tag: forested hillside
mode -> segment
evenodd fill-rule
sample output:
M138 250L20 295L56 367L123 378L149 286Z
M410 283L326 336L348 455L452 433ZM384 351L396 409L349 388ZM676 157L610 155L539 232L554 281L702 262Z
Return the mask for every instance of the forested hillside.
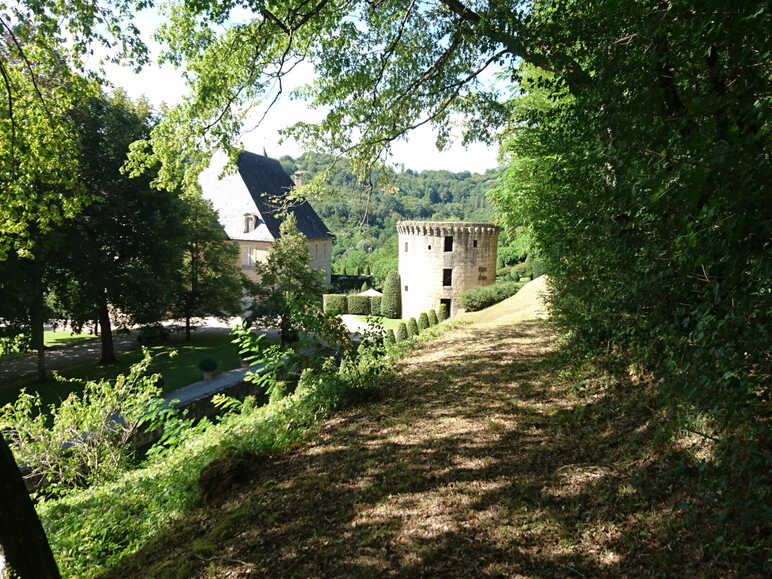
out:
M279 160L290 175L299 170L303 172L303 181L307 182L332 167L326 180L329 194L312 199L313 207L336 236L333 252L333 272L364 273L368 265L377 282L382 282L387 272L397 267L396 234L396 222L403 219L488 221L494 212L485 195L497 185L500 170L489 170L482 174L473 174L467 171L456 173L447 170L418 172L408 169L393 173L385 179L386 185L378 185L374 174L372 182L358 183L355 173L349 164L341 161L332 166L333 157L327 155L312 153L305 153L297 159L285 155Z

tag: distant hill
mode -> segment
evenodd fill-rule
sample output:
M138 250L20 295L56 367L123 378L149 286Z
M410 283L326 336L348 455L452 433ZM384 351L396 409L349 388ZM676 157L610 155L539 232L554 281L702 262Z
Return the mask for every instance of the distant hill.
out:
M358 184L353 170L346 163L337 163L327 182L334 195L312 200L312 205L337 238L333 251L333 271L339 273L345 268L347 274L364 273L368 267L378 283L382 281L389 269L395 269L397 264L396 233L396 222L403 219L489 221L494 211L485 194L496 185L501 171L497 169L481 174L436 170L417 172L410 169L396 172L385 185L373 187ZM327 169L333 159L329 156L313 153L305 153L297 159L287 156L280 158L281 164L290 175L299 169L305 182Z

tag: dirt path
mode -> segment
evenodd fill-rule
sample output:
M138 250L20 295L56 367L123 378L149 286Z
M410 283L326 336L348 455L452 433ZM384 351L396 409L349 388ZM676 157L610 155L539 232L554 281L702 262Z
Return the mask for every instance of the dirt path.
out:
M656 424L646 409L628 402L631 384L608 389L598 385L601 396L576 397L571 384L555 380L554 340L541 321L532 319L514 324L464 326L422 346L400 365L399 373L383 398L326 423L313 442L287 454L260 459L249 480L205 506L121 566L119 576L317 577L636 576L663 575L687 576L706 575L700 535L674 514L684 495L665 474L667 464L684 457L673 449L663 450L654 443ZM732 574L731 570L715 568L707 574Z

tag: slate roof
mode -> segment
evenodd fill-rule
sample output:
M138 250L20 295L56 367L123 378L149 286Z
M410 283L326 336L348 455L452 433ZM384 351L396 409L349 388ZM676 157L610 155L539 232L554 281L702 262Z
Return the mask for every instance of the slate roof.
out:
M278 239L280 235L279 229L282 219L281 212L282 208L280 203L294 186L293 182L284 170L278 160L244 151L239 154L237 161L238 171L256 207L261 219L274 239ZM334 237L308 202L293 205L289 210L295 215L299 231L309 238L330 238Z

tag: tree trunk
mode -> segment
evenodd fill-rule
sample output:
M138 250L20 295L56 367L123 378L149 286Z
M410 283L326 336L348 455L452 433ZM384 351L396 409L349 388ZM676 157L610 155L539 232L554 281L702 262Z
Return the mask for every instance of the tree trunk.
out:
M49 378L49 374L46 367L44 337L45 307L43 296L43 289L40 268L38 267L35 274L32 291L34 292L34 299L30 309L31 337L31 347L37 351L37 366L38 380L42 382Z
M101 340L101 364L111 364L116 362L111 326L107 302L104 300L99 309L99 320Z
M190 341L191 337L191 319L190 314L186 315L185 337L185 341Z
M11 451L0 432L0 509L0 542L7 567L15 573L7 576L17 576L23 578L58 578L60 575L44 531L28 493L22 477Z

